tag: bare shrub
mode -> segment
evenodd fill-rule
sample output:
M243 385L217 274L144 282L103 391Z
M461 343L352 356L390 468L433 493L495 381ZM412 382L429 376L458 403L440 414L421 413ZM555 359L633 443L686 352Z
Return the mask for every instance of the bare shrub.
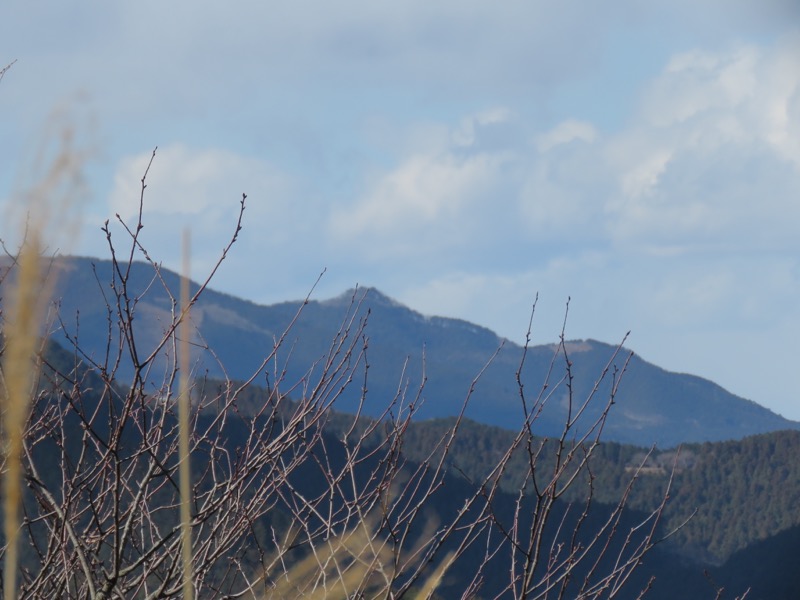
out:
M82 348L78 315L59 315L54 333L68 345L66 351L51 346L38 354L43 366L36 383L24 432L21 462L26 487L21 532L26 542L18 570L19 598L184 598L183 577L189 570L193 594L200 598L371 597L431 596L436 588L450 597L616 598L646 553L660 540L658 524L668 495L643 518L632 523L625 507L630 487L613 507L594 506L590 463L627 362L615 354L599 378L613 377L610 397L573 399L571 364L563 333L547 381L535 383L536 396L529 395L520 369L517 381L523 423L510 446L483 481L468 481L449 472L448 456L459 432L469 397L481 374L477 373L460 413L417 462L408 460L404 451L405 435L422 400L422 388L408 391L401 385L379 418L335 413L336 399L360 386L363 406L368 382L368 312L363 294L356 291L329 346L301 381L286 381L283 361L292 359L287 335L302 316L303 302L286 330L247 381L193 379L189 420L191 568L182 559L179 470L182 463L177 413L178 381L188 368L179 364L179 344L191 342L195 354L214 361L213 350L202 343L202 332L179 329L191 323L189 314L237 238L246 204L243 194L229 242L209 274L182 304L140 241L146 177L144 173L137 222L118 221L125 238L117 240L108 223L104 226L113 272L110 282L98 278L98 291L105 299L108 336L105 356L92 356ZM156 288L170 299L169 318L155 344L141 337L139 305ZM557 390L566 391L570 409L560 437L545 442L534 434L534 423ZM529 475L512 497L500 488L509 460L521 454L527 459ZM133 261L144 260L152 267L151 281L141 289L132 284ZM585 486L585 503L577 507L561 501L566 491L574 486ZM601 416L588 426L577 424L589 403L602 402ZM266 390L253 384L269 371L272 383ZM14 336L8 313L3 313L3 333ZM15 586L13 573L5 572L4 587ZM8 385L7 363L3 363L3 385ZM14 254L5 262L9 270L18 258Z

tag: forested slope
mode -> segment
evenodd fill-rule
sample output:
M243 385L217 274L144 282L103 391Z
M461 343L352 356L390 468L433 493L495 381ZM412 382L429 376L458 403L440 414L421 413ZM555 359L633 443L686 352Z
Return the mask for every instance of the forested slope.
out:
M675 535L670 545L685 555L719 564L738 551L800 523L800 460L800 431L783 431L753 436L737 441L685 445L676 450L659 451L609 442L602 443L591 463L596 498L610 503L620 496L632 473L641 467L631 499L631 508L644 508L662 495L674 465L675 469L670 500L665 514L667 527L675 527L690 519ZM505 449L515 434L510 431L465 420L461 425L461 435L453 443L449 461L455 470L474 480L480 480ZM415 423L410 429L405 449L411 457L419 456L438 439L449 424L448 420ZM505 475L509 489L519 485L526 468L524 452L511 461ZM543 460L554 460L544 439Z

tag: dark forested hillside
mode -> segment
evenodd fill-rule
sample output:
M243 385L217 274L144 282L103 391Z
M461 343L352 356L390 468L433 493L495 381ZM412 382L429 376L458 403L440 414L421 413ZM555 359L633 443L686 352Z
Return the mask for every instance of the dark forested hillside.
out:
M601 524L635 473L639 472L623 518L618 525L620 532L636 525L662 496L670 473L675 469L671 498L660 529L662 535L692 517L672 538L649 554L620 597L634 599L653 577L649 597L658 600L677 597L712 598L721 586L729 592L721 598L733 598L751 586L756 598L794 598L799 589L795 579L781 575L786 554L798 548L796 507L800 498L800 466L795 458L800 450L800 432L786 431L750 437L740 441L687 445L680 449L648 452L638 447L613 443L601 443L590 465L596 501L590 517L583 526L587 536ZM442 486L425 502L426 520L447 523L509 446L514 432L464 420L450 446ZM455 422L448 418L411 423L402 436L403 469L413 474ZM347 460L343 436L368 427L371 420L362 417L354 429L352 415L331 412L319 439L326 461L325 469L337 472ZM508 463L504 488L493 500L495 515L501 521L511 519L525 472L527 455L523 452ZM325 471L316 460L299 465L291 480L291 492L312 498L325 488ZM578 513L574 507L584 505L587 478L557 504L555 521L565 532L571 532ZM481 549L477 546L464 553L441 588L443 595L463 589L473 564L481 563ZM244 420L263 411L267 393L263 388L249 387L237 396L237 412ZM254 529L259 532L282 531L292 522L291 507L280 502ZM225 444L233 452L247 442L248 428L233 416L228 421ZM488 569L481 583L484 593L498 593L507 580L503 559L498 559L498 569ZM53 348L46 360L56 371L70 371L76 357ZM535 476L548 474L554 458L549 442L542 439ZM83 402L92 403L95 389L103 389L102 381L90 372L83 377ZM197 394L213 396L226 386L225 382L199 381ZM280 412L280 419L289 420L296 406L286 401ZM385 435L380 427L368 440L372 447L380 446ZM368 458L359 466L366 474L378 464L378 458ZM38 447L37 459L47 463L47 447ZM201 423L214 420L213 409L200 416ZM764 563L764 568L749 569L744 566ZM263 537L258 543L268 546L271 538ZM66 430L80 430L76 422ZM422 525L413 535L424 535ZM365 447L365 457L372 456L369 447ZM199 460L197 469L208 468Z
M374 422L341 413L317 412L318 422L303 423L303 403L276 398L267 390L253 386L226 397L231 382L199 380L194 387L200 408L193 418L194 534L200 547L217 544L222 532L203 523L209 512L219 511L219 502L207 502L215 491L243 478L251 481L240 490L248 503L263 503L268 507L247 523L242 540L230 548L230 554L203 565L203 576L219 598L241 578L228 572L230 561L241 571L257 577L266 559L294 530L303 532L282 559L289 565L302 562L322 540L308 541L305 536L326 536L343 526L342 515L352 513L356 521L376 526L375 543L397 545L399 537L427 558L417 561L422 569L457 552L437 590L439 597L509 597L520 576L511 570L523 551L506 538L512 530L535 531L534 517L539 509L536 495L496 490L484 497L485 488L454 468L439 472L430 456L414 461L392 449L423 441L418 437L396 437L397 429L378 427L373 434L362 438L358 430L369 428ZM69 521L82 534L66 542L66 552L78 547L92 557L92 564L104 564L114 543L113 529L131 518L147 521L150 534L142 534L121 559L135 562L143 544L153 543L150 537L174 530L176 519L174 482L175 458L150 464L147 457L172 445L172 435L151 446L153 431L174 431L178 421L167 398L143 397L142 412L128 419L125 387L110 387L76 356L51 345L45 354L41 390L32 408L32 429L38 432L27 458L26 515L34 515L55 505L77 514L90 513L91 517ZM680 558L656 548L628 578L610 577L621 559L637 566L636 549L648 528L649 510L618 510L616 503L571 504L566 498L548 506L539 543L548 557L534 575L547 588L550 572L565 597L577 597L586 583L602 591L613 583L621 600L637 598L655 576L662 590L670 581L658 573L680 569ZM51 531L43 522L64 526L60 508L27 522L23 569L37 575L32 581L51 579L61 564L43 560ZM268 453L264 473L253 475L249 456L255 431L267 432L254 447L281 448L273 455ZM102 496L119 476L124 476L123 515L113 509L116 503ZM400 589L416 567L410 549L392 586ZM381 486L380 472L398 467L391 494ZM455 436L459 444L473 445L477 430L468 425ZM303 434L288 446L274 445L299 425ZM570 576L560 581L558 563L562 558L570 567ZM359 495L374 486L374 507ZM107 469L113 453L126 468ZM95 476L73 478L75 468L87 470ZM145 489L146 506L140 507L139 486ZM277 579L282 571L277 567L269 580ZM562 549L579 548L572 557ZM232 404L214 402L218 398L228 398ZM638 530L631 545L628 532ZM268 494L258 492L266 483ZM436 550L428 556L428 544Z
M754 543L732 555L726 563L718 568L712 568L712 573L716 580L722 583L732 590L736 589L740 590L749 589L748 600L794 600L800 597L800 572L797 568L797 558L800 553L800 526L796 526Z
M632 474L638 469L639 476L631 498L630 507L643 509L661 496L674 466L674 478L665 521L668 528L673 528L688 520L670 542L670 547L685 556L719 565L737 551L800 524L800 460L800 431L782 431L750 437L737 441L685 445L678 450L654 450L650 453L638 447L608 442L601 444L591 464L596 496L600 501L611 502L620 497ZM465 420L460 427L460 435L452 445L449 461L453 469L471 480L480 480L508 447L514 432ZM412 457L421 457L440 437L451 423L448 419L414 423L408 432L406 451ZM506 469L507 489L517 489L526 471L526 457L521 451ZM543 439L542 464L554 459Z
M666 600L677 598L709 598L734 599L750 589L747 598L766 600L788 600L800 597L800 578L795 576L794 559L800 551L800 461L800 432L784 431L754 436L738 441L686 445L677 450L659 451L615 443L602 443L590 465L596 499L610 504L620 497L634 474L638 473L629 502L631 510L648 508L662 496L671 475L672 489L662 528L664 533L677 529L672 536L646 559L631 588L644 584L649 576L655 578L647 598ZM473 482L481 481L508 448L515 432L466 420L459 425L459 434L451 444L447 463L452 474ZM405 434L404 452L413 460L424 458L455 422L450 418L414 423ZM526 474L527 455L521 450L505 470L506 491L517 490ZM539 465L546 476L554 457L543 438ZM579 486L564 499L578 503L585 501L585 487Z
M376 416L400 390L419 405L418 418L448 417L458 414L477 374L483 372L470 396L466 416L483 423L516 429L525 418L516 379L524 350L486 329L463 321L421 315L373 290L351 291L327 301L292 302L261 306L207 289L193 310L197 344L212 349L214 361L207 352L195 372L246 380L255 372L291 323L284 345L259 379L281 384L285 391L307 379L308 369L328 353L342 320L368 318L365 339L370 367L364 411ZM605 369L609 369L583 419L589 424L597 417L619 371L627 365L612 412L604 430L604 439L647 446L656 442L663 449L680 443L736 439L758 433L799 427L749 400L742 399L701 378L664 371L627 352L595 340L531 346L526 355L522 378L528 398L543 400L536 433L551 435L558 434L569 404L584 401ZM105 304L109 282L120 277L107 261L84 258L59 258L55 269L60 273L57 295L64 329L54 335L78 338L88 357L104 356L116 317ZM133 262L126 284L135 299L139 350L144 353L154 346L168 325L174 306L148 264ZM353 388L336 401L339 410L354 411L360 400L360 391ZM170 290L177 294L178 277L162 268L159 275ZM572 395L568 393L564 378L568 361L571 366ZM425 383L420 398L416 398L424 369ZM485 370L481 371L499 347L500 351ZM118 375L126 376L124 360ZM547 382L546 395L537 394Z

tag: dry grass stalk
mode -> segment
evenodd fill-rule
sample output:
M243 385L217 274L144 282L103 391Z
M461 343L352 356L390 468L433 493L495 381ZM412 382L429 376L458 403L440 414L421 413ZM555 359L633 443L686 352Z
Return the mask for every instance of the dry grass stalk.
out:
M189 288L190 274L190 235L188 230L183 231L183 271L181 279L181 314L179 342L180 359L179 396L179 434L181 517L182 556L183 568L183 596L185 600L190 600L194 597L192 582L192 550L190 505L191 501L191 483L189 437L190 388L189 371L189 338L191 334L189 325L190 305L190 292Z
M393 583L396 576L396 561L389 543L380 535L374 519L368 516L358 521L353 528L330 538L321 543L311 544L309 556L292 565L279 576L270 575L272 569L279 570L280 556L273 557L262 577L272 580L272 590L265 596L252 595L253 599L270 600L286 599L297 600L320 600L324 599L345 600L349 598L393 598ZM431 574L421 582L418 590L410 596L419 600L431 598L456 557L454 552L447 554ZM291 545L297 541L297 530L288 534L285 543ZM283 555L285 548L277 554Z
M29 408L37 372L41 339L47 329L45 321L46 308L51 296L53 283L43 257L49 244L63 242L68 246L77 234L77 220L69 214L84 191L82 169L89 153L76 148L74 130L68 113L55 113L34 161L34 183L18 202L11 204L10 209L21 207L25 212L23 222L12 235L20 235L19 250L14 260L16 279L5 296L10 299L2 326L6 344L3 355L3 388L0 392L2 403L4 469L4 530L7 547L4 558L3 587L5 599L15 598L18 564L19 560L17 542L20 527L21 483L24 438ZM15 61L0 70L0 78L13 65ZM9 213L5 222L20 222Z
M24 433L35 374L37 369L36 358L41 323L42 293L41 243L38 230L34 229L29 232L27 240L19 254L17 265L17 280L11 291L11 303L5 328L6 345L4 355L3 371L5 388L2 400L5 464L4 491L4 532L7 545L4 564L4 597L8 600L15 597L18 559L17 540L20 526L21 482L21 465Z
M309 556L290 568L288 572L279 578L272 592L267 598L272 599L285 598L322 599L327 598L342 599L352 597L357 590L363 593L369 588L375 598L385 595L387 589L379 583L369 585L375 574L391 561L391 552L385 544L376 545L371 531L365 522L361 522L354 530L346 532L342 535L328 540L323 544L313 550Z

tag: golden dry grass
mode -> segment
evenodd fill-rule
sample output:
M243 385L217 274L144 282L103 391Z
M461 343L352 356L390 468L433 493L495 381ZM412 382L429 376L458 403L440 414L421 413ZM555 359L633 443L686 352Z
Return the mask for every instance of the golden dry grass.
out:
M191 600L194 596L192 581L192 547L190 506L191 502L191 480L189 438L190 385L189 366L190 307L189 303L190 297L190 237L188 229L183 231L183 269L180 294L181 306L181 317L179 333L179 352L180 356L179 369L179 434L180 474L182 558L183 566L183 592L185 600Z
M4 531L7 544L4 561L4 598L15 598L18 563L17 539L20 527L21 483L24 434L36 377L41 340L47 332L46 311L51 295L53 283L48 277L50 261L45 259L45 253L60 243L68 247L77 234L77 220L75 210L80 208L85 191L82 170L90 152L79 150L75 144L75 129L68 114L64 111L56 113L46 127L44 140L36 152L31 170L32 184L8 204L4 222L14 224L15 228L2 234L12 236L18 245L13 281L6 285L2 295L6 298L2 324L4 343L0 397L2 411L3 489Z
M4 568L4 597L9 600L15 596L18 558L18 537L20 522L19 516L22 490L21 485L21 466L24 432L37 366L36 356L41 324L42 303L41 298L42 287L41 244L38 230L31 230L27 240L18 256L16 281L9 293L11 301L6 312L5 339L6 343L3 358L3 379L4 387L2 399L4 466L4 532L7 545Z

